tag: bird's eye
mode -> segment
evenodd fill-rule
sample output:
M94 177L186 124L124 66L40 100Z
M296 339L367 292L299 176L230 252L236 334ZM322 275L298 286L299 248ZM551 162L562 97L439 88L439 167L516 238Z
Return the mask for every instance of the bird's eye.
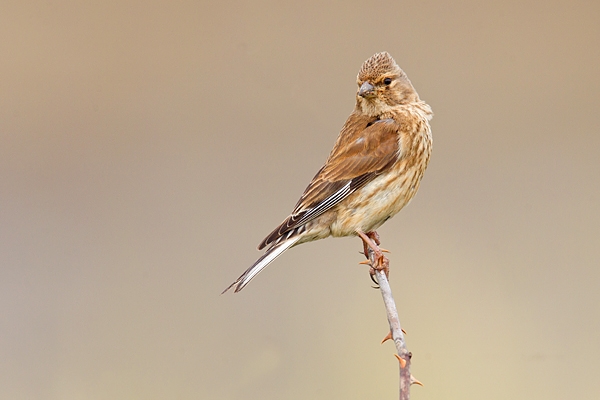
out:
M390 78L385 78L383 82L384 82L385 85L390 85L392 81L392 79Z

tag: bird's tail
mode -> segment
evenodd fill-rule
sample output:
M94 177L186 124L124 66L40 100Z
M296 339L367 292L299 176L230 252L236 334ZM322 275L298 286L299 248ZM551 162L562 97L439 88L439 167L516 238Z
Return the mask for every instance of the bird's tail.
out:
M241 291L253 278L287 249L291 247L299 240L301 236L296 236L278 243L271 247L249 268L234 282L221 293L222 294L235 287L235 292Z

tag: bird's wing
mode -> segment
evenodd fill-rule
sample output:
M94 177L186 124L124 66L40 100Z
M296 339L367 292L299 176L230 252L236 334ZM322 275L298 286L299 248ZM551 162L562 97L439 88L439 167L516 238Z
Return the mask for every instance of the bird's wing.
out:
M296 233L301 232L304 224L316 218L336 205L380 174L390 168L399 157L399 124L392 119L376 120L368 123L362 118L357 118L356 122L349 120L324 166L318 172L304 192L291 215L260 243L259 250L284 238L289 239Z

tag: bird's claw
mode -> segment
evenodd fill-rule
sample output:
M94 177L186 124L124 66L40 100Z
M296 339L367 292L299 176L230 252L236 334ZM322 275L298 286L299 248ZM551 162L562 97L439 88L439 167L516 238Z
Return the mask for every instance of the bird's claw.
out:
M375 286L371 286L375 289L380 289L379 284L375 277L376 276L375 271L375 270L372 266L369 270L370 277L372 281L377 285Z

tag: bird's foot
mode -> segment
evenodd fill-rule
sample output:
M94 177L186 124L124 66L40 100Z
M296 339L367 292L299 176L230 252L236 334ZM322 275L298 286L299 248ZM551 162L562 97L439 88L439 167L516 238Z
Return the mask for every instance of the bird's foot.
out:
M384 271L386 277L389 277L389 261L383 254L383 252L390 252L387 250L379 248L380 240L379 236L376 231L364 232L357 230L357 233L363 242L364 253L367 259L371 260L369 256L370 252L372 252L374 257L373 258L374 262L364 263L371 266L369 273L372 281L378 285L376 278L375 280L376 271Z
M382 253L379 257L376 254L375 265L370 267L369 273L373 282L375 282L378 286L378 283L376 279L375 280L376 271L383 271L385 274L386 278L390 279L389 278L389 261Z

